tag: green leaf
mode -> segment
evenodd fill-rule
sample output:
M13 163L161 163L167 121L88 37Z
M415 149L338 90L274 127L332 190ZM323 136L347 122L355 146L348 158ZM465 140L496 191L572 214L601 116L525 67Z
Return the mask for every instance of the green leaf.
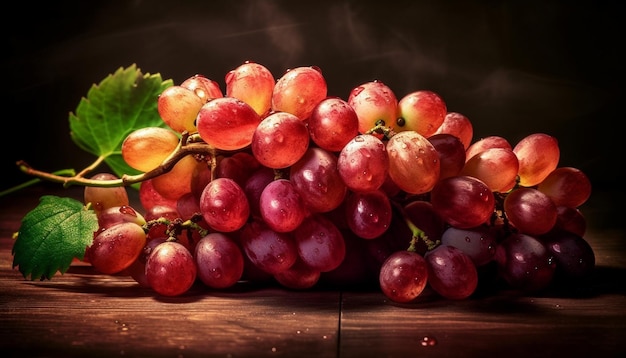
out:
M41 197L38 206L27 214L23 219L12 249L13 257L13 268L20 266L19 270L25 278L38 279L50 279L58 271L62 273L66 272L74 258L83 259L86 249L93 241L93 234L98 228L98 221L95 212L86 208L81 202L71 198L62 198L55 196L48 195Z
M82 149L98 157L102 157L114 173L120 177L125 174L138 174L139 172L126 164L121 155L121 147L124 140L129 133L137 129L150 126L156 126L165 127L166 125L158 114L157 105L157 100L162 91L173 84L172 80L162 80L160 74L142 74L141 70L134 64L125 69L121 67L113 74L106 77L98 85L94 84L88 92L87 96L82 98L75 112L69 114L70 130L70 135L73 141Z

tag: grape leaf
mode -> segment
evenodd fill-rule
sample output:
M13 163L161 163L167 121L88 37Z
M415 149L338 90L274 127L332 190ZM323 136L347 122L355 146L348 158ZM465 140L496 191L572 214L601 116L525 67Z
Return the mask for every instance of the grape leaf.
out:
M82 149L104 159L113 172L120 177L125 174L138 174L139 172L126 164L121 155L121 147L124 140L129 133L137 129L150 126L167 126L158 113L157 106L157 100L162 91L173 84L172 80L162 80L160 74L145 74L134 64L124 69L120 67L114 74L110 74L99 83L92 86L86 96L82 98L77 107L75 113L70 113L69 118L71 139Z
M19 270L25 278L36 279L50 279L58 271L62 273L66 272L74 258L84 259L85 249L93 242L93 234L98 228L98 221L95 212L86 208L81 202L71 198L62 198L50 195L41 197L37 207L25 215L13 246L13 268L19 266Z

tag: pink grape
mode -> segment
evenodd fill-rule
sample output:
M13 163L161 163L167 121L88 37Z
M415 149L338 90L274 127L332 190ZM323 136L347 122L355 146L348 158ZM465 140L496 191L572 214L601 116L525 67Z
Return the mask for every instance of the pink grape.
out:
M398 100L395 94L391 88L381 81L375 80L374 81L366 82L352 89L348 96L347 101L357 114L359 124L358 127L359 133L366 134L380 123L394 131L397 131L396 124L398 109Z
M88 260L97 271L106 274L113 274L118 273L129 267L139 256L146 242L146 234L142 227L133 222L120 222L109 227L97 233L94 238L92 243L87 249L87 256Z
M441 236L441 244L455 247L459 249L469 256L477 267L485 265L493 261L497 244L497 238L494 232L486 225L482 225L474 228L462 229L451 227L447 228Z
M338 171L343 181L350 190L362 192L376 190L380 188L387 178L389 171L389 159L386 147L382 140L373 135L366 134L364 135L358 135L347 143L338 155L337 164Z
M250 207L246 196L243 190L233 179L225 178L217 178L210 182L204 190L200 199L200 207L201 213L208 225L216 231L227 232L231 232L240 229L247 222L250 212Z
M572 167L558 167L548 174L542 182L538 184L537 189L548 196L558 206L566 206L576 208L585 203L591 195L592 188L590 180L582 170Z
M241 149L251 144L254 132L261 121L261 116L250 105L243 101L233 97L222 97L213 99L202 106L198 114L196 121L199 136L208 144L218 149L229 151Z
M308 149L310 138L309 131L304 122L294 115L287 112L274 112L263 119L257 127L253 135L251 146L252 153L261 165L276 169L286 168L292 165L300 159Z
M580 236L584 236L586 232L587 226L586 218L578 208L574 208L567 206L557 206L557 219L553 229L558 229L567 231L576 234Z
M272 95L275 83L274 76L268 68L258 63L247 61L227 73L225 77L226 89L226 96L240 99L250 105L261 117L265 117L269 113L271 106Z
M451 134L459 138L463 144L465 149L468 149L472 142L474 131L473 126L469 118L461 113L455 112L448 112L445 117L443 122L440 126L435 133L436 134L444 133Z
M546 288L551 283L555 273L556 265L550 252L545 245L535 237L520 233L512 233L497 245L495 257L494 258L498 267L499 276L503 278L512 288L527 292L538 291Z
M342 262L346 254L346 245L341 231L328 219L320 214L313 214L307 217L299 227L293 231L297 246L300 259L308 266L318 271L323 272L331 271L339 266Z
M303 120L307 120L316 106L327 97L327 84L320 68L313 66L302 66L287 70L275 83L272 96L272 110L287 112L292 114Z
M445 178L458 175L465 165L465 158L466 154L464 146L460 139L452 134L444 133L438 133L427 138L429 140L439 154L440 164L440 172L439 179Z
M150 287L157 293L163 296L178 296L187 292L193 285L197 277L197 266L192 254L186 247L179 243L174 241L166 241L155 246L147 259L145 267L146 279Z
M430 191L439 179L440 171L440 166L439 155L432 143L428 141L425 137L414 131L405 131L395 134L387 143L387 150L389 158L389 175L395 184L404 191L411 194L422 194Z
M259 209L261 216L270 228L278 232L290 232L297 228L302 222L308 213L305 204L297 190L291 181L287 179L277 179L266 185L261 194L259 200Z
M426 261L420 254L411 251L401 250L393 253L385 259L380 269L379 278L379 284L382 291L385 296L394 302L405 303L415 300L424 290L428 281L428 270Z
M90 204L96 214L112 207L118 207L130 204L128 193L125 187L106 187L88 186L84 188L83 195L83 200L85 204ZM104 172L92 175L89 179L96 180L115 180L119 179L115 174Z
M348 190L338 171L337 164L338 160L336 155L321 148L311 146L300 160L290 167L289 177L299 192L307 208L312 212L327 212L336 208L343 202Z
M310 134L311 140L320 147L332 152L340 152L344 146L358 134L358 127L359 123L357 115L354 109L344 100L338 97L327 97L321 101L314 108L308 120L308 127Z
M259 204L261 195L265 187L275 179L275 173L273 169L263 166L261 166L252 173L246 181L243 188L249 203L251 215L260 219L261 215Z
M521 232L531 235L537 235L544 234L551 230L556 223L557 217L557 207L547 195L534 188L522 188L514 190L508 194L504 201L504 209L506 216L511 224Z
M354 192L348 195L345 205L346 219L348 225L351 230L361 238L372 239L381 235L388 229L391 223L392 215L391 204L388 197L381 191L376 190L365 192Z
M97 214L99 228L104 229L121 222L130 222L134 223L139 226L145 225L146 223L145 217L132 207L128 205L122 205L105 209Z
M194 91L186 87L178 85L174 85L165 89L159 96L157 102L157 109L160 116L165 123L173 130L180 133L186 131L194 134L197 130L195 122L198 112L206 100L197 95Z
M294 264L298 257L298 251L296 243L291 233L283 233L274 231L261 221L252 221L243 228L240 237L241 244L246 255L253 264L264 272L274 275L289 268Z
M447 107L445 102L441 96L433 91L425 90L418 90L407 94L398 101L398 111L399 117L397 121L397 130L413 130L426 137L432 136L443 123L447 112Z
M245 183L252 173L261 166L257 159L251 154L247 152L236 152L234 154L220 158L214 172L215 178L229 178L234 180L239 185L243 187Z
M478 272L474 263L470 256L457 247L442 244L424 254L428 269L428 283L434 291L443 297L448 299L457 300L465 299L469 297L475 292L478 285Z
M180 85L191 90L206 103L210 100L215 98L219 98L224 96L220 88L219 84L215 81L208 78L200 74L196 74L184 80Z
M467 175L472 176L481 180L494 192L507 192L515 186L519 167L518 159L514 152L510 149L502 148L490 148L484 150L470 158L465 164L459 175Z
M445 221L451 225L462 229L475 227L485 223L489 220L495 209L495 198L492 192L485 183L476 178L469 176L456 176L443 179L436 184L431 192L431 202L435 210Z
M243 254L236 242L222 233L210 233L202 238L201 238L195 246L194 257L197 267L197 276L207 286L213 288L222 289L230 287L236 284L243 275L244 265L244 261Z
M478 154L487 149L496 148L513 149L509 141L505 138L501 136L493 135L491 136L483 137L470 145L466 150L466 161L473 157L474 155Z
M296 259L298 260L289 268L273 275L274 279L281 285L287 288L295 290L302 290L312 288L320 279L322 273L318 270L309 266L300 259Z
M531 187L539 184L557 167L560 157L560 150L558 140L553 136L543 133L533 133L521 139L512 149L518 158L519 162L519 185L527 187Z

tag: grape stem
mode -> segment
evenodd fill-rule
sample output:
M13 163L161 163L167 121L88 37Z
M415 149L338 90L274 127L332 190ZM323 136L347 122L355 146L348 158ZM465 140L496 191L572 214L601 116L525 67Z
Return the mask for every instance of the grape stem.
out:
M179 144L165 160L153 170L135 175L124 174L120 179L103 180L89 179L84 176L96 169L108 156L100 156L90 165L76 174L73 169L67 169L55 172L47 172L35 169L23 160L21 160L16 163L20 170L26 174L38 178L1 192L0 197L37 183L42 180L59 183L62 183L64 188L75 185L98 187L112 187L127 186L157 177L172 170L176 163L188 155L205 156L212 158L210 162L212 167L216 164L215 159L218 151L213 147L199 139L198 134L190 135L184 132L179 143Z
M429 251L435 248L440 244L439 240L434 241L429 238L425 231L416 226L407 216L403 209L402 205L397 202L392 200L391 203L398 211L408 227L412 234L412 238L411 239L407 251L417 252L417 242L421 240L427 247Z

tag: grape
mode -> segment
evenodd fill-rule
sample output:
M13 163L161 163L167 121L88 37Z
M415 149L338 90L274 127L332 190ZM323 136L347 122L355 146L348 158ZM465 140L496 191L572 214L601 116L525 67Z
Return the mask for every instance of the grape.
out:
M185 194L192 192L192 179L198 166L202 166L206 165L202 162L197 161L195 157L191 155L187 155L178 161L169 172L164 173L152 179L152 185L154 189L164 197L173 200L177 200Z
M556 138L544 133L533 133L523 138L514 146L513 150L519 161L519 185L527 187L531 187L540 183L557 167L560 157L560 149Z
M120 222L98 232L94 237L92 244L87 248L88 256L88 260L97 271L106 274L113 274L118 273L129 267L139 256L146 242L146 234L142 227L133 222Z
M233 179L236 183L242 187L255 170L261 166L255 157L251 154L247 152L238 152L228 156L219 158L214 173L215 178L228 178Z
M440 134L435 134L427 138L436 150L439 155L440 165L440 172L439 179L445 178L458 175L465 165L465 158L466 154L464 146L458 137L447 133L438 133Z
M460 113L456 112L450 112L446 114L446 115L442 124L437 130L435 134L445 133L453 135L460 139L463 144L466 150L471 144L473 136L473 126L471 122L468 117Z
M191 181L190 186L191 193L199 199L201 196L203 190L213 177L212 171L207 163L203 161L198 161L198 165L195 166L193 172L192 170L190 181Z
M115 224L123 222L130 222L140 226L146 225L146 221L143 215L138 212L132 207L128 205L121 205L123 206L110 207L101 211L97 214L99 229L105 229Z
M382 264L379 275L379 285L384 295L391 300L396 302L403 303L409 302L417 298L423 291L427 285L428 277L428 270L426 261L419 253L403 250L394 252Z
M501 241L497 247L494 258L497 264L499 276L503 278L512 288L527 292L538 291L547 288L552 281L556 267L552 254L543 243L533 236L520 233L513 233Z
M441 244L455 247L459 249L469 256L477 267L484 266L493 260L495 254L497 243L497 238L494 232L487 225L483 225L474 228L462 229L451 227L447 228L441 236Z
M439 179L440 171L440 167L439 154L435 148L425 137L414 131L404 131L396 134L387 142L387 150L389 158L389 175L394 182L404 191L411 194L421 194L430 191Z
M129 197L125 187L106 187L86 186L83 192L83 200L86 205L90 203L93 209L97 214L111 207L118 207L126 205L129 205ZM95 174L89 179L96 180L115 180L119 179L115 174L103 172Z
M262 117L266 116L269 112L271 108L272 95L275 83L274 75L264 66L258 63L247 61L236 68L228 72L225 77L226 87L226 96L240 99L248 104Z
M346 254L346 245L341 231L328 219L320 214L313 214L306 218L300 226L292 232L296 241L299 256L306 265L318 271L323 272L331 271L339 266L342 262Z
M203 105L198 114L196 121L199 136L208 144L218 149L230 151L241 149L251 144L255 129L261 121L261 117L255 110L255 109L243 101L232 97L224 97L220 98L216 98Z
M124 160L130 167L139 171L146 172L150 171L158 167L175 149L178 146L179 138L173 130L160 127L146 127L135 130L127 135L122 144L121 149L121 153Z
M200 74L196 74L184 80L180 85L191 90L206 103L211 99L223 97L223 94L218 83Z
M277 232L268 227L264 222L256 221L252 221L243 227L240 237L241 244L247 257L249 258L250 262L263 271L272 275L276 274L287 269L293 265L298 257L298 251L296 243L291 233L283 233Z
M139 189L139 199L143 209L148 211L152 208L156 206L162 206L175 207L177 199L172 199L165 197L154 188L153 182L152 178L141 182Z
M347 102L353 108L357 115L358 119L358 131L362 134L366 134L379 123L397 132L396 124L398 109L398 101L396 96L389 86L380 81L376 80L364 83L352 89L348 96Z
M162 237L148 238L146 243L137 259L124 271L126 273L137 282L140 286L144 287L149 288L150 286L147 280L145 272L145 266L148 258L154 248L161 243L166 241L168 237L160 236Z
M160 116L165 123L173 130L180 133L186 131L194 134L197 130L195 122L198 112L202 106L206 101L200 97L191 89L178 85L174 85L167 88L159 95L157 103L157 109Z
M430 194L431 198L431 202L435 211L448 223L453 226L463 229L475 227L488 222L495 209L495 198L492 192L485 183L476 178L469 176L456 176L443 179L436 184Z
M290 232L297 228L302 222L307 214L307 210L301 197L297 190L291 181L286 179L278 179L266 185L261 194L259 200L259 209L261 216L270 228L278 232Z
M275 179L275 174L273 169L267 167L261 166L253 172L245 183L243 188L249 203L251 215L258 218L261 217L260 206L259 208L260 197L265 187Z
M558 229L567 231L571 232L580 236L584 236L587 227L586 218L578 208L574 208L566 206L557 206L557 219L553 229Z
M281 111L290 113L304 121L308 119L314 109L321 101L327 97L327 84L320 68L313 66L303 66L287 70L275 83L272 96L272 110L277 112Z
M337 164L338 171L343 181L350 190L363 192L376 190L380 188L388 176L389 170L389 159L385 144L378 138L372 135L366 134L364 135L358 135L348 142L338 155Z
M504 201L504 211L509 222L521 232L531 235L538 235L546 233L552 229L556 223L557 217L557 209L555 205L549 197L538 190L533 188L519 188L508 194Z
M591 274L595 267L595 255L593 250L589 243L581 236L574 233L561 230L555 230L539 238L546 246L548 250L552 255L556 264L555 275L567 281L573 281L590 278Z
M345 215L347 223L350 229L361 238L368 239L372 239L381 235L388 229L391 223L392 212L391 209L391 204L388 197L381 191L358 192L350 193L346 200L345 207Z
M178 296L187 292L193 285L197 276L197 268L196 263L192 254L186 247L179 243L174 241L166 241L157 245L150 254L146 262L145 269L146 279L149 285L154 291L163 296Z
M448 299L459 300L468 298L475 292L478 285L478 273L475 265L471 257L457 247L442 244L427 252L424 257L428 268L428 283L433 290L443 297Z
M217 178L209 183L204 190L200 199L200 207L201 213L208 225L216 231L227 232L231 232L240 229L247 221L250 211L249 203L243 190L234 180L227 178Z
M292 165L300 159L308 149L310 137L309 131L304 122L294 115L287 112L274 112L263 119L255 130L252 140L251 147L252 153L259 163L265 166L276 169L286 168Z
M507 192L513 188L516 184L517 176L519 168L518 158L511 149L501 148L490 148L484 150L468 159L459 175L467 175L472 176L481 180L494 192Z
M435 241L440 239L445 230L446 224L439 214L435 211L431 202L424 200L413 200L404 205L403 213L404 217L410 221L414 225L425 233L428 239ZM396 226L406 225L406 224L398 222Z
M584 172L579 169L572 167L558 167L548 174L546 178L538 184L537 189L548 196L558 206L566 206L576 208L585 203L591 194L591 182Z
M244 261L242 252L237 244L230 238L222 233L211 233L200 239L195 247L194 256L197 267L197 276L204 284L212 288L222 289L230 287L236 284L243 275L244 265Z
M313 287L319 280L321 275L320 271L313 268L304 263L301 259L298 259L291 267L275 274L274 275L275 280L284 287L296 290L304 290Z
M176 211L179 217L183 220L187 220L191 219L197 214L201 213L200 205L199 204L199 199L192 193L190 192L183 195L177 200L176 207Z
M312 212L328 212L338 207L344 199L347 193L347 187L339 174L337 166L337 156L321 148L314 147L310 147L300 160L290 167L289 176L299 193L308 209Z
M314 108L308 120L308 129L310 133L311 140L320 147L332 152L338 152L342 150L344 146L358 134L358 127L359 123L357 115L354 109L344 100L338 97L328 97L319 102Z
M410 93L401 98L398 102L398 107L399 117L397 120L397 130L413 130L426 137L432 136L443 123L447 112L447 107L443 99L437 93L427 90L419 90Z
M473 157L474 155L478 154L487 149L496 148L513 149L510 143L506 138L496 135L492 135L480 139L469 146L466 151L466 161Z

